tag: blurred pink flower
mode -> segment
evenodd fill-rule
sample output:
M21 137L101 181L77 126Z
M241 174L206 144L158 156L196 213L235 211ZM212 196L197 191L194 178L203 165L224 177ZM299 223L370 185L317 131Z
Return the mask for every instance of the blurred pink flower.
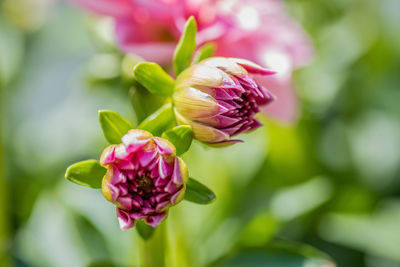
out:
M217 45L216 56L237 57L248 59L277 71L278 75L260 78L259 82L269 89L278 97L276 101L264 109L266 113L284 122L292 122L296 119L298 111L297 101L292 84L292 73L296 68L306 65L311 59L313 52L313 47L308 37L299 25L287 15L284 9L283 3L279 0L71 0L99 14L110 16L115 19L117 40L122 50L140 55L147 60L162 63L169 62L172 58L173 51L186 19L192 15L196 18L198 25L198 34L197 39L198 45L213 40Z

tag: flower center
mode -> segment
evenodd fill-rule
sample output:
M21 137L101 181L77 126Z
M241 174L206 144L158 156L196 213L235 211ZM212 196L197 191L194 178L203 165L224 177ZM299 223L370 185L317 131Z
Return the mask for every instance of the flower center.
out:
M148 194L152 192L153 184L153 182L151 178L145 177L139 177L137 181L138 183L138 189L142 190L144 193Z

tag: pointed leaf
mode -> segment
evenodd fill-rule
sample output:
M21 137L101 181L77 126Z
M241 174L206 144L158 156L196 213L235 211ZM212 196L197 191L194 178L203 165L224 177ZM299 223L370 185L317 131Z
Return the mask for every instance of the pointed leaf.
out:
M191 126L185 125L180 125L182 126L177 126L164 132L162 135L162 137L168 140L175 145L176 149L176 153L178 156L184 153L189 149L192 142L193 136L192 130Z
M212 57L216 49L216 47L215 43L210 43L212 42L208 43L207 43L200 47L196 53L195 52L194 58L192 64L194 64L198 63L207 58Z
M174 113L173 112L171 103L168 103L163 106L158 110L147 118L139 125L139 129L142 129L150 132L154 135L158 136L161 135L164 130L168 128L174 123L175 123Z
M129 130L134 128L133 124L121 116L121 115L114 111L106 110L99 110L99 121L104 135L108 142L112 144L117 144L121 143L122 136L126 134Z
M186 191L184 197L185 200L199 204L208 204L214 201L216 197L214 193L207 187L193 178L189 178L187 183L186 184Z
M102 178L106 173L106 169L100 165L99 161L93 160L85 160L87 161L82 161L69 166L64 177L68 180L79 185L99 189L97 188L101 188Z
M152 237L156 228L152 228L154 227L148 225L142 221L137 221L135 227L139 235L145 240L147 240Z
M163 96L168 96L172 95L174 88L175 80L163 70L158 64L149 62L143 62L136 65L133 71L135 79L148 90L153 94L157 94Z
M190 17L187 21L183 32L175 50L173 62L174 68L176 75L178 75L185 69L189 66L193 53L196 48L196 33L197 29L196 22L194 17Z

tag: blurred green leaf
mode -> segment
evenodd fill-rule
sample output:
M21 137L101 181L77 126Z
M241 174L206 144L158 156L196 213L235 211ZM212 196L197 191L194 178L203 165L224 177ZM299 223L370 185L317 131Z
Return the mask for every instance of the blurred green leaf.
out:
M112 263L113 262L101 261L95 261L97 262L93 262L87 265L87 267L118 267L118 266Z
M78 235L83 245L82 251L86 252L89 257L93 260L98 260L97 263L98 264L101 262L104 264L103 260L108 259L110 255L109 247L107 246L107 242L104 235L102 233L99 228L98 228L85 216L78 213L72 212L73 216L72 216L75 227L79 235ZM102 266L106 267L107 265L94 265L97 266Z
M191 126L185 125L180 125L182 126L177 126L164 132L162 135L162 137L168 140L175 145L176 149L176 155L180 155L184 153L189 149L192 142L193 137L192 130Z
M122 136L126 134L129 130L134 128L133 124L128 121L115 111L105 110L99 110L99 121L104 135L108 142L112 144L117 144L121 143Z
M129 91L130 100L136 115L137 124L140 124L145 118L149 116L160 108L165 102L166 98L162 96L152 94L149 91L136 81L132 81L133 84Z
M158 64L149 62L143 62L136 65L133 71L136 80L152 93L163 96L168 96L172 95L174 88L175 80L161 68Z
M135 228L140 236L145 240L147 240L153 236L155 230L156 229L151 226L147 225L146 223L141 220L136 222Z
M206 186L196 180L192 178L189 178L186 184L186 191L184 197L185 200L199 204L208 204L214 201L216 197L214 193Z
M171 103L168 103L163 106L158 110L147 118L140 124L138 128L141 129L151 132L154 135L158 136L162 134L162 132L175 122L175 120L173 112Z
M206 43L198 49L199 50L195 53L194 58L192 64L195 64L207 58L212 57L216 49L216 44L214 43Z
M98 189L101 188L102 179L106 172L105 168L101 166L99 162L95 160L85 160L87 161L82 161L69 166L64 177L68 180L79 185Z
M177 76L185 69L189 66L193 54L196 48L196 33L197 29L196 22L194 17L190 17L187 21L185 25L184 30L178 43L174 53L174 57L173 61L174 69Z
M312 267L336 267L335 263L325 254L308 245L285 241L283 242L278 242L262 247L246 247L238 250L209 265L209 267L215 266L222 267L226 266L233 267L245 266L248 267L257 267L261 266L266 267L305 267L303 266Z

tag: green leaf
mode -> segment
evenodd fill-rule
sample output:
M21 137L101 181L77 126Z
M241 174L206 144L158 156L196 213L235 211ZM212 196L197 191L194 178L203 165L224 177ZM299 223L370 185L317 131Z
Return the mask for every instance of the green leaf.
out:
M266 246L250 247L244 247L227 255L215 262L207 266L214 266L223 267L240 266L255 267L262 266L266 267L287 266L294 266L331 267L336 267L335 263L331 260L329 256L322 252L308 245L285 241L281 241L270 244Z
M136 65L133 71L135 79L142 85L152 93L163 96L171 96L173 92L175 83L174 79L163 70L158 64L149 62L143 62Z
M193 53L196 48L196 33L197 29L196 22L193 16L187 20L185 25L184 30L175 50L173 62L174 68L176 75L178 75L185 69L189 66Z
M137 124L139 124L147 117L159 109L165 102L166 98L162 96L151 94L149 91L136 81L134 79L132 86L129 90L129 94L130 100L135 112Z
M180 155L186 152L189 148L192 142L193 136L192 130L191 126L185 125L180 125L182 126L177 126L164 132L162 135L162 137L168 140L175 145L176 149L176 155Z
M70 181L79 185L99 189L97 188L101 188L102 181L103 177L106 173L106 169L100 165L100 163L96 160L85 160L87 161L82 161L74 164L68 167L66 171L65 178Z
M145 240L147 240L153 236L155 230L156 229L151 226L147 225L147 224L140 220L139 222L138 220L135 226L135 227L139 235Z
M194 58L192 64L194 64L198 63L207 58L212 57L216 49L216 47L215 43L209 42L211 43L207 43L200 47L196 53L195 52Z
M214 193L207 187L193 178L189 178L187 183L186 184L186 191L184 197L185 200L199 204L208 204L215 200L216 197Z
M99 121L105 137L109 143L113 144L117 144L121 143L122 136L126 134L129 130L134 128L133 124L128 121L115 111L105 110L99 110Z
M147 118L140 124L138 128L141 129L151 132L153 135L160 136L164 130L170 127L175 121L174 113L173 112L171 103L168 103L163 106L158 110Z

